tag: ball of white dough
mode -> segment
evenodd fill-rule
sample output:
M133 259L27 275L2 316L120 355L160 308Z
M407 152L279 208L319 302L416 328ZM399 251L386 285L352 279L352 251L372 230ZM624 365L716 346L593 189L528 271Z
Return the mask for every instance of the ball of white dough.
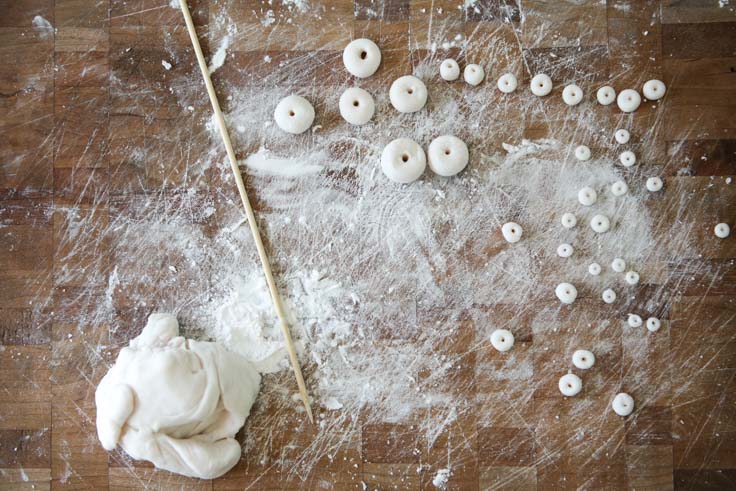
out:
M614 88L610 86L604 86L599 88L596 95L598 100L599 104L604 105L609 105L616 100L616 93Z
M474 64L470 64L465 67L463 72L464 80L469 84L473 86L479 85L484 79L485 75L484 69L480 65Z
M657 177L652 177L647 179L646 184L648 191L652 192L656 192L662 189L663 185L663 182L661 178Z
M573 253L574 251L573 247L569 244L565 243L559 245L557 249L557 253L559 257L564 258L570 257Z
M626 265L625 261L621 258L616 258L611 262L611 267L615 272L619 272L619 273L624 271L626 267Z
M634 271L628 271L625 275L625 281L630 285L635 285L639 283L640 277L638 273Z
M603 301L608 304L611 304L615 302L617 297L615 291L609 288L603 291L602 296Z
M634 314L630 314L628 315L628 319L627 321L629 326L634 328L639 327L642 325L642 318L638 315Z
M539 96L545 96L549 94L552 90L553 85L551 79L548 75L544 74L538 74L531 79L530 85L531 91L534 95Z
M274 118L278 126L284 131L293 134L299 134L304 132L310 127L314 120L315 114L314 108L305 98L295 95L291 95L281 100L274 110Z
M645 98L649 100L657 100L661 98L665 95L666 89L665 84L659 80L654 79L646 82L643 86L642 91Z
M594 262L589 265L588 270L589 274L596 276L600 274L602 269L600 265L598 263Z
M564 227L568 229L575 227L577 223L576 216L571 213L564 213L561 218L561 222L563 226Z
M518 224L514 222L508 222L502 226L502 234L506 241L510 243L515 243L519 241L522 237L523 231L522 227Z
M618 393L614 398L612 402L612 408L617 415L622 416L628 416L633 412L634 408L634 402L633 398L629 395L625 393Z
M458 63L454 59L448 58L443 61L440 66L440 77L446 81L453 81L458 79L460 74L460 69Z
M573 353L572 360L573 363L576 368L586 370L592 368L595 362L595 355L591 351L587 350L577 350Z
M427 89L424 83L419 79L411 75L406 75L395 80L391 85L389 93L390 101L393 107L400 112L405 113L412 113L421 110L424 106L427 100Z
M597 200L597 194L595 190L590 187L585 187L579 190L578 199L581 205L588 206L593 205Z
M625 167L630 167L634 165L637 161L636 156L632 151L625 151L620 154L619 159L621 163Z
M574 152L576 159L582 161L588 161L591 157L591 153L590 148L584 145L579 145L581 146L576 147Z
M398 183L409 183L414 181L419 178L424 171L426 166L426 157L425 153L419 145L413 140L406 138L400 138L392 141L384 148L381 158L381 167L384 174L391 180Z
M615 133L614 135L615 139L618 143L623 144L627 143L630 139L630 132L625 129L618 129Z
M443 176L452 176L457 174L463 170L467 165L469 159L469 155L467 145L460 139L451 135L444 135L434 139L430 144L428 148L428 161L430 169L437 174Z
M361 78L365 78L369 77L375 73L379 66L381 61L381 52L377 45L369 39L362 38L354 40L345 47L343 53L343 62L348 72L357 77Z
M562 303L569 304L573 303L577 297L577 291L574 285L567 283L561 283L555 288L555 293L558 298Z
M371 119L375 111L375 105L374 100L370 93L361 88L355 87L345 89L339 100L339 110L341 115L348 123L356 125L364 125Z
M655 332L659 330L661 326L661 322L658 318L654 317L651 317L647 319L646 324L646 328L651 332Z
M559 379L558 387L561 393L567 397L571 397L577 395L581 391L582 387L582 381L577 375L573 374L566 374Z
M497 351L504 352L510 350L514 344L514 338L513 334L509 331L504 329L497 329L491 334L490 339L492 345Z
M516 77L511 73L506 73L499 78L497 84L499 90L504 93L510 93L516 90L518 85L518 81Z
M610 220L604 215L598 215L594 216L591 220L590 224L592 229L597 233L603 233L607 232L610 228Z
M626 113L634 112L639 106L641 102L641 97L638 92L632 89L625 89L618 94L617 100L617 104L620 110Z
M614 196L621 196L627 193L628 191L628 186L624 181L620 180L618 181L617 181L611 185L611 191Z
M566 86L563 90L562 96L563 100L566 104L570 106L574 106L578 104L582 101L583 96L583 92L581 88L574 84L571 84Z
M727 238L730 234L730 227L728 224L724 223L720 223L715 226L714 231L715 235L719 238Z

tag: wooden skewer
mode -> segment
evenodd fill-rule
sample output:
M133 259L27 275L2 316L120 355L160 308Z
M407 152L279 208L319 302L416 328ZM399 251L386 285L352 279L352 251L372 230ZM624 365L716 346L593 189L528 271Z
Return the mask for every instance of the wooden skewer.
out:
M186 24L206 87L220 133L225 146L232 170L242 202L270 292L274 308L279 319L280 326L284 337L291 364L294 371L302 400L310 421L314 423L313 415L309 402L306 387L299 364L296 351L285 316L282 303L274 280L269 261L264 248L253 210L248 197L221 109L211 79L209 69L206 63L186 0L179 0Z

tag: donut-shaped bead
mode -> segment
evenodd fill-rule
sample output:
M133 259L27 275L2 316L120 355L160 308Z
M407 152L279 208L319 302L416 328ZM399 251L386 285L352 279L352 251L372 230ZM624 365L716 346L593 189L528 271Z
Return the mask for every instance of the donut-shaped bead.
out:
M369 122L373 116L375 111L375 105L373 97L365 90L357 87L353 87L345 90L341 96L338 105L341 116L349 123L355 125L363 125Z
M281 100L276 107L274 113L274 118L279 128L288 133L295 134L299 134L304 132L310 127L314 120L315 116L314 108L305 98L295 95L291 95Z
M418 179L424 171L426 166L426 155L420 146L413 140L406 138L400 138L390 142L384 149L381 158L381 167L384 174L391 180L395 182L404 184L412 182Z
M369 39L362 38L351 41L344 49L343 54L343 62L348 72L357 77L361 78L365 78L369 77L375 73L379 66L381 61L381 52L377 45Z

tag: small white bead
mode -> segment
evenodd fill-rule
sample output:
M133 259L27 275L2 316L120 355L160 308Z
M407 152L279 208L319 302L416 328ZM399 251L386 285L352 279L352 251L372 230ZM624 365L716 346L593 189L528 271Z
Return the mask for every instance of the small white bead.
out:
M612 402L612 408L617 415L622 416L627 416L631 414L634 409L634 402L633 398L629 395L625 393L618 393L614 398Z
M588 270L589 274L590 274L594 276L598 276L601 272L602 268L601 267L598 263L594 262L589 265Z
M348 123L356 125L363 125L370 121L375 111L375 105L374 100L370 93L361 88L353 87L344 91L339 100L339 110L341 115Z
M576 159L582 161L586 161L590 159L591 157L591 153L590 148L584 145L577 146L574 152Z
M428 148L428 161L430 169L437 174L445 177L454 176L463 170L468 165L469 155L467 145L460 139L451 135L444 135L434 139L430 144Z
M567 397L571 397L577 395L581 391L582 387L582 381L577 375L573 374L566 374L559 379L558 387L561 393Z
M625 281L630 285L634 285L638 284L640 277L638 273L634 271L628 271L625 276Z
M628 319L627 321L629 326L634 328L639 327L642 325L642 318L638 315L634 314L630 314L628 315Z
M440 66L440 72L441 78L447 81L453 81L458 79L460 74L460 69L458 63L454 59L448 58L443 61Z
M575 227L577 223L576 216L571 213L564 213L561 218L561 220L562 226L568 229Z
M619 159L621 163L625 167L630 167L634 165L637 161L636 156L632 151L625 151L620 154Z
M581 205L588 206L594 204L597 200L597 194L595 190L590 187L585 187L580 189L578 195L578 199Z
M604 215L595 215L591 220L590 224L592 229L597 233L603 233L607 232L610 228L610 220Z
M628 186L624 181L620 180L618 181L617 181L611 185L611 191L614 196L621 196L627 193L628 191Z
M610 289L603 290L605 291L602 294L602 298L605 303L610 304L614 303L616 300L617 296L614 290Z
M610 86L604 86L599 88L596 95L598 100L599 104L604 105L609 105L616 100L616 93L614 88Z
M369 77L375 73L379 66L381 61L381 52L377 45L369 39L361 38L363 39L357 39L349 43L345 48L343 52L343 61L348 72L357 77L361 78L365 78Z
M419 178L424 171L426 166L426 156L422 148L413 140L406 138L400 138L392 141L384 148L381 158L381 167L384 174L391 180L395 182L404 184L412 182Z
M497 351L504 352L510 350L514 344L514 338L513 334L509 331L504 329L497 329L491 334L490 339L492 345Z
M581 88L574 84L571 84L566 86L563 90L562 96L563 100L566 104L570 106L574 106L578 104L582 101L583 97L583 92Z
M522 237L523 231L522 227L518 224L514 222L508 222L502 226L502 233L506 241L510 243L515 243L519 241Z
M617 104L620 110L626 113L634 112L639 106L641 102L641 97L638 92L632 89L626 89L618 94L617 100Z
M728 224L724 223L720 223L715 226L714 232L715 234L718 238L727 238L730 234L730 227Z
M643 86L642 91L645 98L652 101L657 100L661 98L665 95L666 89L665 85L662 81L654 79L646 82Z
M619 144L623 144L627 143L630 139L630 132L625 129L618 129L615 133L614 138L615 136L615 139Z
M518 80L514 75L510 73L506 73L499 78L497 84L498 89L504 93L510 93L516 90L518 84Z
M615 272L619 272L619 273L624 271L626 267L626 265L625 261L621 258L616 258L611 262L611 267Z
M558 256L562 258L566 258L570 257L573 253L574 251L573 247L569 244L565 243L558 245L557 252Z
M544 74L538 74L531 79L530 86L531 90L534 95L539 96L545 96L549 94L552 90L553 84L551 79L548 75Z
M395 80L392 84L389 91L390 101L393 107L401 113L412 113L421 110L425 105L427 98L427 89L425 84L419 79L411 75L406 75Z
M484 69L480 65L474 64L470 64L465 67L463 74L464 79L467 83L473 86L479 85L483 80L485 76Z
M573 363L576 368L586 370L592 368L595 362L595 355L591 351L587 350L577 350L573 353L572 360Z
M281 100L274 110L274 118L277 125L284 131L293 134L300 134L306 131L312 125L315 115L314 108L308 100L300 96L292 95Z
M659 330L661 326L661 322L658 318L654 317L651 317L647 319L646 324L647 329L651 332L655 332Z
M573 284L567 283L560 283L555 290L556 295L561 302L567 304L572 304L576 300L577 296L577 291Z
M663 185L663 181L658 177L652 177L647 179L646 184L647 189L651 192L656 192L662 189Z

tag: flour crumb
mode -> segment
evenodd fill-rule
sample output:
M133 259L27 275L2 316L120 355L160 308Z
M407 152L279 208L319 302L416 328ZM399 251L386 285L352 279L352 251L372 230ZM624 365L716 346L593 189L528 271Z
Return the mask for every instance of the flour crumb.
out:
M162 60L161 63L165 70L166 68L167 72L169 70L171 70L172 66L168 61L164 60Z
M227 50L230 45L231 39L230 35L225 35L222 39L218 48L212 57L210 63L209 67L210 74L214 73L218 69L223 66L224 63L227 56Z
M49 21L40 15L36 15L32 20L32 24L33 28L41 31L41 38L45 39L53 35L53 27Z
M437 472L432 482L435 487L441 489L446 488L451 472L449 468L445 468L437 471Z

